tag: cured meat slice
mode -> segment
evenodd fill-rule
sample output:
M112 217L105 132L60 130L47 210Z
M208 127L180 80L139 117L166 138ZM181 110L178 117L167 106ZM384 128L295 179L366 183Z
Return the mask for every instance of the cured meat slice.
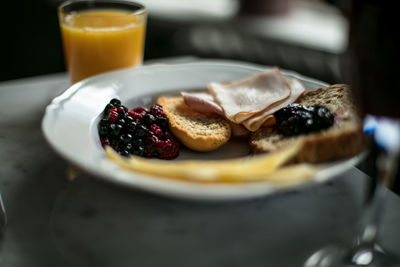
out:
M194 110L200 113L205 114L213 114L213 113L221 116L225 116L223 110L214 100L213 96L206 92L196 92L192 93L186 92L180 92L181 96L184 98L184 102Z
M252 117L240 123L250 131L254 131L258 130L262 126L271 126L276 123L274 118L273 113L282 108L290 104L295 102L305 90L304 86L296 79L290 79L289 82L291 90L290 96L284 101L270 107L263 112Z
M229 83L210 83L208 89L215 100L223 110L226 118L238 124L251 117L262 112L270 107L283 101L290 96L290 87L287 80L282 74L278 68L273 68L273 69L263 72L245 79Z
M214 100L213 96L206 92L197 92L193 93L189 92L180 92L181 96L183 97L186 104L193 110L203 114L216 114L224 117L224 113L222 109ZM231 129L232 136L238 137L242 137L246 136L250 133L246 128L239 124L229 121Z
M224 117L230 121L232 131L234 136L244 136L250 131L255 131L264 126L271 126L276 123L273 114L276 111L296 101L305 90L304 86L296 79L288 79L282 75L278 67L261 73L246 79L234 82L211 83L208 88L209 92L180 92L186 104L196 111L203 114L215 114Z

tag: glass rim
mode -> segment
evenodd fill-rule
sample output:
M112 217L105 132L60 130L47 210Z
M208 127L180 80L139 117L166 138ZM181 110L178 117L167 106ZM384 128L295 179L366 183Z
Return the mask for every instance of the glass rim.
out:
M135 1L121 0L109 1L111 0L67 0L59 5L58 10L60 13L67 14L72 12L76 12L95 9L110 8L126 9L127 11L131 11L130 13L135 15L139 15L146 14L146 9L144 5ZM63 10L67 7L71 7L74 5L81 6L81 8L75 10L67 11ZM130 9L134 7L136 9Z

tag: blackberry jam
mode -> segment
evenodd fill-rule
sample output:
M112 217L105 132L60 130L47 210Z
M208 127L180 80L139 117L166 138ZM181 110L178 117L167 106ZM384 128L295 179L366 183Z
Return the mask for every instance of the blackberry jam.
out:
M98 124L98 132L102 146L109 146L123 156L135 155L145 157L167 159L172 159L178 156L180 148L178 140L173 136L168 127L168 120L163 111L161 106L157 104L152 106L148 109L141 107L137 107L130 110L122 104L120 100L113 98L106 106L102 114L101 119Z
M334 116L332 112L327 108L322 106L317 105L305 106L298 104L290 104L274 113L278 133L288 137L290 136L294 136L316 132L326 129L333 125L334 121Z

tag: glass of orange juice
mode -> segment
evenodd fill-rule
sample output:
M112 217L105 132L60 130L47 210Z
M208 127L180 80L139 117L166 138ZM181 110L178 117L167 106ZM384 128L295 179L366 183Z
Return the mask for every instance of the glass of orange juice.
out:
M62 3L59 7L58 12L66 64L72 82L74 83L90 76L104 72L118 69L141 65L143 60L147 13L145 7L141 4L129 1L119 0L114 1L110 0L73 0Z

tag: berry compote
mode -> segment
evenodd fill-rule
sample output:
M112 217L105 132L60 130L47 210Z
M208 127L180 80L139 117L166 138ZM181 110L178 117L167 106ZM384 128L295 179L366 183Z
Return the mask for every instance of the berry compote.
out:
M291 104L275 112L274 114L276 121L276 125L279 133L285 136L293 136L315 132L322 131L320 130L326 129L333 125L334 121L334 116L332 112L327 108L319 105L315 105L305 106L298 104Z
M110 146L122 156L136 155L144 157L167 159L172 159L178 156L180 148L180 144L177 139L173 136L168 127L168 120L163 111L162 106L157 104L153 105L148 109L143 107L138 107L128 110L128 108L121 104L120 100L114 98L106 105L101 118L98 124L98 131L102 146Z

